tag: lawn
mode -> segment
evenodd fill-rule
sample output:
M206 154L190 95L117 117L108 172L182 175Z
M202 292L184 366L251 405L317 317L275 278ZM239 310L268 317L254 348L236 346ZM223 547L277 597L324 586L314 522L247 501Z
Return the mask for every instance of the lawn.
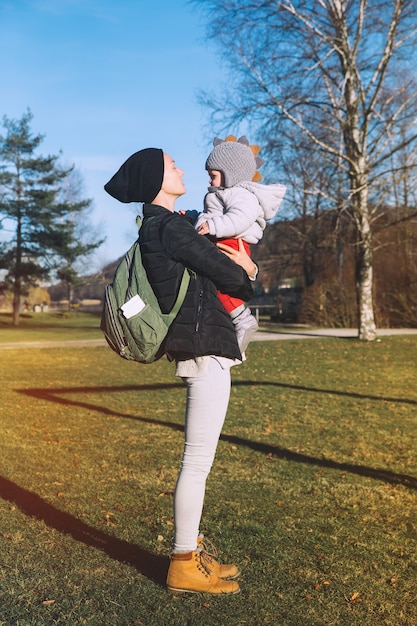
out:
M417 336L398 336L367 345L353 339L326 338L253 343L246 363L233 371L233 385L229 413L208 484L202 531L216 544L223 559L240 565L242 594L228 598L198 594L171 597L164 588L172 530L172 498L182 447L184 389L166 359L147 367L123 361L105 347L78 348L14 349L1 352L1 407L0 550L0 625L7 626L87 625L92 626L262 626L410 626L417 623L416 564L416 419L417 389L415 367Z
M88 339L98 339L103 337L99 327L99 317L97 313L90 313L74 311L64 311L58 310L45 313L24 313L20 315L20 327L12 327L12 313L0 313L0 343L17 342L54 341Z

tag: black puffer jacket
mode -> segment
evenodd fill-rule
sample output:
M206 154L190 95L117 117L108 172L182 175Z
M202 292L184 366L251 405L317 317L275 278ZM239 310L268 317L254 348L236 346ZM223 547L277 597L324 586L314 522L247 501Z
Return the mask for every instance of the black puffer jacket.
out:
M140 231L140 239L143 263L163 312L169 312L175 301L185 266L195 273L191 278L186 297L179 313L169 330L164 349L170 359L183 359L206 355L213 355L235 358L241 357L233 324L217 297L217 289L247 301L253 294L253 289L245 271L229 259L211 242L205 237L198 234L190 223L183 217L157 205L146 204L143 210L144 219Z

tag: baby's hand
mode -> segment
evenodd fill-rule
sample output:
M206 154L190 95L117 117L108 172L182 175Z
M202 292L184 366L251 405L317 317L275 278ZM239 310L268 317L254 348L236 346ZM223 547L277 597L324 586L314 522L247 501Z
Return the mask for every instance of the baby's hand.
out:
M197 230L198 234L204 235L209 234L210 231L209 230L208 222L206 221L199 226Z

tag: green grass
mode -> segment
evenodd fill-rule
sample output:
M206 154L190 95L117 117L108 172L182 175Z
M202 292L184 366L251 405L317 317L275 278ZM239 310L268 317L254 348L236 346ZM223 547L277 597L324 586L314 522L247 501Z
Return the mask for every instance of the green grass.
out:
M229 412L207 489L202 531L215 542L223 559L240 565L242 594L221 598L205 595L169 596L164 588L172 530L172 498L182 447L184 388L165 359L149 367L122 361L106 347L38 350L19 349L0 352L1 391L0 566L0 625L9 626L87 625L92 626L241 626L409 626L417 622L416 572L416 420L417 390L415 368L417 336L389 337L377 343L327 338L252 343L247 363L233 370L233 386Z
M52 311L43 313L27 313L21 314L19 327L14 327L12 323L12 313L0 313L0 344L10 342L45 341L49 341L79 339L97 339L103 336L99 328L99 318L98 314L72 311Z

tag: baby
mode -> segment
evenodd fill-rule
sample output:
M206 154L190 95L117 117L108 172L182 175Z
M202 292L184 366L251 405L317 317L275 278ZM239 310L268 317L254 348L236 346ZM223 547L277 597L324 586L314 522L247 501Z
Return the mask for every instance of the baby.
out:
M217 138L213 142L214 147L207 159L205 166L210 178L210 186L204 200L204 210L198 217L195 227L200 234L209 235L233 248L238 248L237 239L242 239L249 254L251 244L256 244L262 237L267 221L275 217L286 191L286 187L280 184L264 185L259 183L263 176L256 169L265 162L258 157L259 146L250 146L247 138L243 136L238 140L233 136L229 136L224 140ZM243 301L219 292L219 298L235 325L239 347L243 355L249 343L258 329L257 321Z

